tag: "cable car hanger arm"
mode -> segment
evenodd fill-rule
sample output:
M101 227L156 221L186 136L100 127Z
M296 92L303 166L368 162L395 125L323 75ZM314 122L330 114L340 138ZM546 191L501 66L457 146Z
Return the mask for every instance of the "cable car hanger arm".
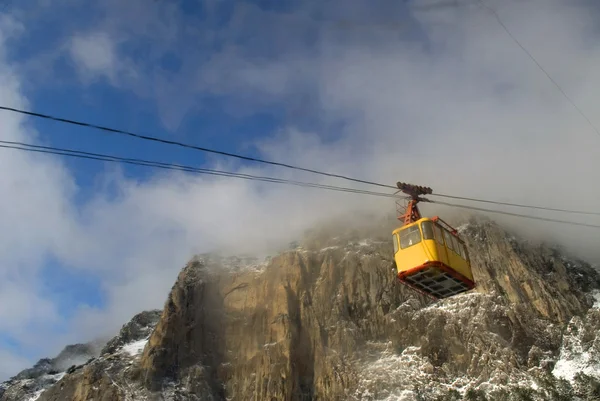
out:
M396 202L398 214L398 219L405 225L409 224L418 220L422 217L417 205L420 202L429 202L431 201L419 195L423 195L432 194L433 192L431 188L401 182L397 182L397 186L401 192L409 195L410 199L406 206L401 205L400 203Z

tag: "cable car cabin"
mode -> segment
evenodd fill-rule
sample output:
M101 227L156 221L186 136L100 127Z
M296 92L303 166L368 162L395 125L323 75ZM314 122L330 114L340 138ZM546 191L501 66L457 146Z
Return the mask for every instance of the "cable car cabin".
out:
M468 254L464 242L452 231L441 225L442 221L438 217L431 218L421 218L414 222L405 225L393 231L394 257L399 280L405 284L435 299L446 298L467 291L475 287Z

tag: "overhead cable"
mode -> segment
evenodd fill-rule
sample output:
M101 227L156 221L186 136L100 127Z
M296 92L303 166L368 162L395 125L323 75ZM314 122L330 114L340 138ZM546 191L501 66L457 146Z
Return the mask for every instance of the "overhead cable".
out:
M0 105L0 110L8 111L40 118L81 126L134 137L140 139L152 141L189 148L205 152L218 154L250 161L264 163L313 173L331 177L339 178L355 182L391 189L399 189L395 186L375 182L357 179L342 175L324 172L315 170L251 157L212 149L156 137L152 137L118 129L98 125L91 123L73 120L19 109ZM573 210L557 209L540 206L526 205L472 198L460 197L455 198L478 202L498 204L508 206L553 211L578 214L597 215L600 213ZM451 197L453 196L433 193L433 195L444 197Z
M506 215L517 217L540 220L544 221L582 226L596 228L600 228L600 225L596 225L587 223L582 223L573 221L554 219L515 213L482 208L465 205L455 204L437 201L432 201L431 203L453 207L461 208L478 211L488 212Z
M596 133L600 136L600 131L587 116L566 93L563 89L551 76L532 54L531 52L526 49L524 45L515 37L504 23L495 9L490 6L488 6L484 0L478 0L481 4L484 7L492 13L499 24L510 37L522 50L537 66L566 99L587 122Z
M244 160L279 166L313 173L347 180L382 187L397 189L393 186L369 181L357 179L341 175L323 172L315 170L272 161L265 160L207 148L161 138L138 134L128 131L107 127L85 122L62 118L40 113L33 112L5 106L0 106L1 110L9 111L32 116L56 121L71 124L92 128L114 133L135 137L141 139L158 142L166 144L175 145L206 152L237 158Z
M449 195L443 194L433 193L432 196L436 196L454 199L465 200L486 203L501 205L511 206L516 207L536 209L543 210L560 212L578 214L589 215L593 215L600 216L600 212L593 212L553 208L539 206L535 206L527 205L496 201L485 200L473 198L456 196Z
M129 164L173 170L177 170L201 174L205 174L260 181L317 188L375 196L391 198L401 198L396 195L387 193L359 190L351 188L340 187L303 182L268 177L249 175L209 169L203 169L182 165L170 164L139 159L123 158L116 156L99 154L68 149L64 149L46 146L34 145L19 142L1 141L0 148L52 154L67 156L86 159ZM546 218L495 210L479 208L466 205L462 205L437 201L430 201L430 203L446 206L494 213L537 220L596 228L600 229L600 225L589 224L571 221Z
M224 176L251 180L286 184L291 185L316 188L355 193L398 198L400 198L392 194L370 191L352 188L342 187L291 180L265 176L261 176L210 169L199 168L176 164L171 164L140 159L125 158L112 155L108 155L55 147L28 144L21 142L6 141L0 140L0 148L12 149L68 156L86 159L113 162L118 162L135 165L182 171L201 174L220 176Z

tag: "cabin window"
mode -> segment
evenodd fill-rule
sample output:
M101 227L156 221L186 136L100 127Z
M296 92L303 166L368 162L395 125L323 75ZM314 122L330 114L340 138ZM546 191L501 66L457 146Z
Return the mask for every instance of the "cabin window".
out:
M465 244L460 244L462 245L462 249L464 254L464 259L467 261L469 261L469 258L466 246Z
M404 249L421 242L421 235L418 224L413 226L409 227L400 232L400 245L401 249Z
M460 243L456 236L452 235L453 244L454 248L454 252L458 255L461 256Z
M434 239L433 223L430 221L425 221L421 223L421 226L424 240L429 240Z
M457 253L464 259L466 259L464 252L464 250L463 245L461 241L457 239Z
M393 235L393 241L394 253L395 255L398 251L398 235L396 234Z
M442 245L444 245L444 243L442 229L438 224L434 224L435 234L436 240Z
M456 240L458 243L458 254L459 254L461 258L466 259L467 257L465 254L465 248L463 244L463 243L458 240Z
M444 229L443 232L445 237L445 241L447 248L453 251L454 251L454 244L452 240L452 234L450 234L450 232Z

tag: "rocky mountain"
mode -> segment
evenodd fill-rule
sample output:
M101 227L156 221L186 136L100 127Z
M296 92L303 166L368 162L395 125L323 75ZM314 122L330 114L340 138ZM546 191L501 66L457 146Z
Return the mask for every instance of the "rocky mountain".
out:
M32 394L41 394L44 390L64 377L70 367L79 365L85 363L96 355L98 350L98 344L91 343L89 344L77 344L67 346L59 355L54 358L45 358L40 360L31 368L24 370L8 381L0 385L0 399L17 399L21 400L32 397Z
M50 379L45 378L55 372L37 365L36 379L27 370L0 386L0 401L31 400L360 400L600 400L600 272L590 264L569 256L549 245L529 243L489 220L473 217L459 227L468 246L478 287L474 291L434 303L397 282L391 263L391 225L373 220L372 224L328 224L310 231L291 248L261 262L246 258L224 258L209 254L196 256L181 271L161 311L145 312L137 316L93 358Z
M37 400L42 393L53 391L51 387L58 382L59 389L64 385L62 380L65 376L70 377L85 367L93 365L93 362L99 359L104 359L108 356L115 358L121 355L126 359L132 359L140 352L159 319L161 311L155 310L140 313L133 317L131 321L123 326L120 333L103 346L99 342L95 341L85 344L68 345L57 357L41 359L32 368L24 370L9 380L0 384L0 401L29 401Z

